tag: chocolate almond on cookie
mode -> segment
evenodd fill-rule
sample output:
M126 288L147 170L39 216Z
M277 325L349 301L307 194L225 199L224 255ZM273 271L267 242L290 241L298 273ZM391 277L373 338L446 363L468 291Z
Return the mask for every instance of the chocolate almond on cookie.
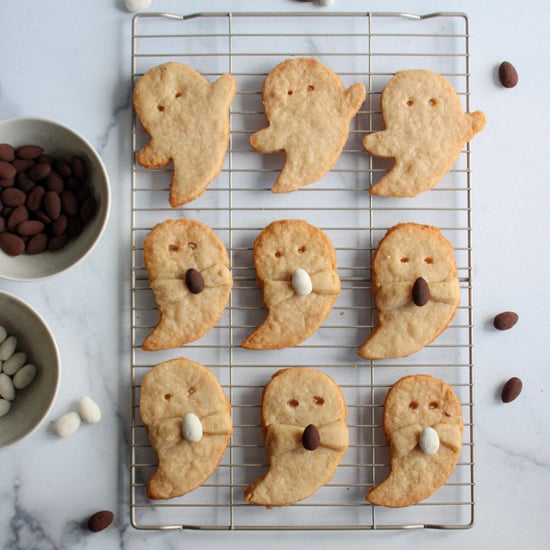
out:
M335 249L326 234L316 227L302 220L281 220L273 222L262 231L254 243L254 262L258 284L263 290L263 302L268 311L266 319L242 342L242 346L249 349L278 349L295 346L313 334L328 316L341 290L340 280L337 271Z
M215 470L222 458L233 432L230 404L215 376L207 367L184 358L179 358L156 365L143 378L140 393L140 413L152 446L158 457L157 468L147 483L147 496L151 499L166 499L182 496L200 486Z
M377 320L373 331L358 350L360 356L370 360L404 357L414 353L430 343L447 328L456 313L460 300L460 291L453 246L443 236L437 227L413 223L403 223L390 228L378 245L374 255L372 269L372 294L376 302Z
M272 188L273 192L291 192L316 181L332 168L338 159L348 138L350 121L356 114L365 99L366 89L362 83L357 83L346 90L337 74L319 61L309 58L293 58L280 63L267 76L262 89L262 99L269 126L251 135L250 142L255 150L262 153L285 152L284 166Z
M174 208L185 204L199 197L222 170L225 154L228 148L230 127L229 109L236 92L236 81L230 74L224 74L212 84L189 66L175 62L170 62L155 67L146 72L136 84L133 94L133 102L136 113L146 132L151 138L150 142L137 153L137 162L147 168L163 167L173 160L173 173L170 185L169 203Z
M442 177L449 171L465 144L486 126L486 115L482 112L464 113L457 93L448 81L438 73L425 70L409 70L396 73L384 88L381 98L381 109L386 129L367 135L363 140L364 149L375 155L394 159L394 166L384 177L370 188L370 194L397 197L413 197L435 186Z
M247 502L267 507L284 506L307 498L332 479L347 450L349 443L348 429L346 425L347 408L342 391L330 377L318 370L302 367L292 367L276 372L265 387L262 397L261 419L266 453L269 461L268 471L245 489L244 495Z
M386 396L384 404L383 423L384 432L390 455L390 470L388 476L379 484L369 490L365 498L372 503L388 507L401 507L413 505L427 498L445 483L454 471L461 452L463 430L464 426L460 401L451 387L445 382L430 375L421 374L404 377L394 384Z
M152 332L146 337L142 345L143 350L150 351L172 348L197 340L217 324L222 315L229 297L233 282L229 269L229 258L224 245L213 231L203 223L187 219L165 221L156 225L144 240L144 262L159 311L159 320Z

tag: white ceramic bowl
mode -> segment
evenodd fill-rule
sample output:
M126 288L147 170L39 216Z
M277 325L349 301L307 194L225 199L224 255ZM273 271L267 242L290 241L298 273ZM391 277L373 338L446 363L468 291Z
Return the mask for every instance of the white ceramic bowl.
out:
M15 398L8 413L0 418L0 450L4 449L27 437L40 426L52 407L58 388L60 376L60 364L58 350L53 336L41 316L30 306L18 298L10 294L0 292L0 326L4 327L9 335L14 335L17 339L17 351L24 351L27 356L27 363L33 363L37 369L35 379L25 388L16 391Z
M110 208L110 192L108 175L101 158L88 141L72 129L55 122L46 119L27 117L18 117L0 121L0 143L7 143L16 147L29 144L42 146L45 153L57 158L68 159L75 154L84 157L89 176L89 183L97 202L97 210L95 215L85 226L81 234L72 240L63 248L55 251L48 251L34 255L23 254L11 257L0 250L0 277L11 280L22 281L33 281L43 279L64 271L84 259L92 250L104 231Z

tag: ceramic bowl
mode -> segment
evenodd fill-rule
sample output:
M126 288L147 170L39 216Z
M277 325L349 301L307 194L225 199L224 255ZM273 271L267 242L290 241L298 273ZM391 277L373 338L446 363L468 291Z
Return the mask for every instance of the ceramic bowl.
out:
M28 117L18 117L0 121L0 142L17 147L24 145L40 145L45 153L57 159L69 160L74 155L80 156L84 159L88 176L88 183L96 200L97 208L94 217L86 223L81 233L62 248L52 251L47 251L36 254L22 254L11 256L0 250L0 277L16 281L32 281L44 279L64 271L83 260L92 250L104 232L110 209L110 195L109 178L102 160L90 143L81 135L69 128L51 120Z
M0 450L5 449L26 438L40 426L48 414L53 404L58 388L60 376L60 365L58 349L54 337L40 314L29 305L11 294L0 292L0 325L9 336L15 336L17 343L15 352L24 352L27 358L25 364L33 364L36 368L36 375L27 387L15 391L15 398L10 401L11 406L7 413L0 418Z

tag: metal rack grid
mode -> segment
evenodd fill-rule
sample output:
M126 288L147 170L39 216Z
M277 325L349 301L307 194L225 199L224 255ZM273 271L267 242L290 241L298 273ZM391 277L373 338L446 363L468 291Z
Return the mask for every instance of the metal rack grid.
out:
M132 31L132 78L134 83L150 68L166 61L185 62L212 81L227 71L237 79L237 94L232 106L230 146L222 173L199 199L176 211L166 203L170 169L144 170L133 160L132 179L131 365L132 403L131 432L131 522L138 529L265 530L357 530L414 528L467 528L474 521L474 486L470 146L465 147L449 174L433 189L413 199L373 198L366 190L390 168L391 162L369 156L361 145L362 135L383 128L379 106L380 91L395 71L410 68L426 68L442 73L455 87L466 111L470 111L469 21L463 13L440 13L423 16L389 13L260 13L141 14L134 17ZM311 366L327 372L342 388L348 405L349 449L333 480L308 499L291 506L269 510L245 503L242 489L267 470L260 424L260 400L263 387L277 369L297 365ZM373 327L375 311L370 292L370 264L376 245L389 227L404 220L437 225L455 247L461 290L461 306L451 326L432 344L408 358L373 363L359 359L355 351ZM260 90L266 74L279 62L293 55L316 57L338 73L346 87L360 80L368 89L367 100L352 123L349 141L333 170L319 181L291 194L273 194L269 191L283 162L282 155L261 155L250 150L248 135L265 126ZM235 433L218 469L204 485L188 495L168 501L148 501L144 488L157 463L139 415L140 381L154 364L183 355L211 367L231 401ZM342 291L329 317L313 337L291 350L253 351L241 349L240 342L265 316L252 262L252 243L259 232L272 220L299 217L325 230L336 248ZM421 371L440 377L452 385L462 401L465 426L463 448L458 466L447 484L426 501L404 509L374 507L365 500L366 491L388 473L388 457L381 426L383 399L389 387L403 375ZM156 323L157 312L143 263L143 239L155 223L178 217L197 219L211 226L228 248L235 285L221 322L198 342L169 351L143 352L140 343ZM131 143L135 154L148 140L134 114Z

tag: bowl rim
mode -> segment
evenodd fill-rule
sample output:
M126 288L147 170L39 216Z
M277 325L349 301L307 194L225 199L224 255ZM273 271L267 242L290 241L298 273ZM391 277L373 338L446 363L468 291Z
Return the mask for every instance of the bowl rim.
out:
M26 282L43 281L65 272L85 260L95 248L106 229L110 217L111 205L111 199L110 178L102 158L97 150L85 136L73 128L67 125L45 117L33 116L15 116L2 119L0 119L0 126L10 123L29 122L36 122L50 124L58 127L78 137L90 151L97 163L103 176L105 183L105 203L103 219L98 232L94 237L86 251L74 262L57 271L45 275L24 277L5 274L0 272L0 279L17 282Z
M40 313L32 306L27 302L9 292L0 289L0 297L6 297L12 300L20 307L30 310L32 314L36 317L43 326L47 335L50 339L53 346L56 368L55 382L51 396L48 404L43 412L41 417L37 423L29 430L8 443L4 444L0 443L0 453L11 448L25 439L35 432L44 422L51 411L53 406L59 389L61 376L61 363L59 351L57 343L52 331Z

